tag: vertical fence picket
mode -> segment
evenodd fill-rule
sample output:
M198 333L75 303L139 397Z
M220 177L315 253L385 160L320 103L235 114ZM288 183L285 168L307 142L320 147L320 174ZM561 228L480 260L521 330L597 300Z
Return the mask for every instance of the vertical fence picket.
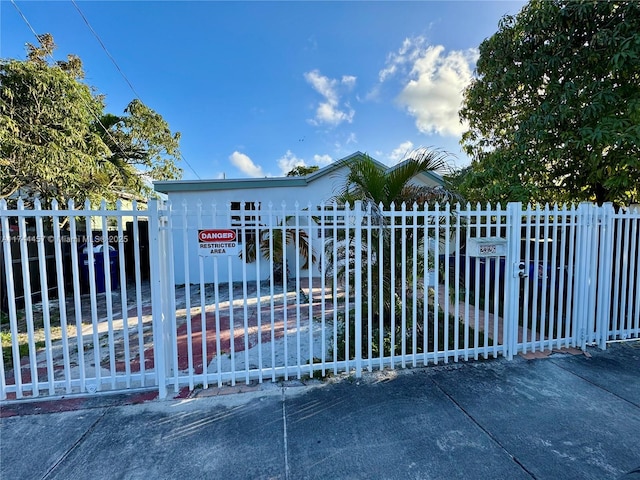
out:
M571 227L569 233L569 243L568 270L570 273L570 280L567 286L565 306L565 346L567 348L573 344L572 331L572 325L574 324L573 307L575 300L573 296L576 277L575 258L576 260L575 240L577 233L578 218L575 205L571 205Z
M82 318L80 276L80 265L78 255L78 238L76 224L76 216L70 213L69 218L69 231L71 242L71 263L73 288L74 308L76 332L78 367L78 373L80 385L80 392L86 391L86 372L85 365L84 336ZM74 211L75 207L73 200L69 200L68 205L69 212Z
M312 379L314 375L314 340L313 335L314 331L313 320L313 305L314 301L313 292L313 280L312 276L313 272L314 246L314 221L312 215L312 204L309 202L307 206L307 210L308 214L307 218L308 232L308 250L306 262L308 278L308 291L307 295L308 311L308 330L309 352L309 375Z
M384 369L384 358L385 354L384 341L384 326L385 316L384 301L385 303L384 286L385 271L384 258L385 217L383 216L384 208L382 202L378 206L379 223L378 228L378 251L379 255L378 262L378 276L379 284L378 288L379 312L379 320L378 324L379 330L379 337L378 341L379 349L379 355L380 369Z
M366 221L366 254L367 272L366 276L367 294L367 301L366 305L367 315L367 335L366 339L367 343L367 368L370 373L372 371L373 339L372 322L373 324L373 306L370 302L373 300L372 293L372 287L373 279L372 274L373 268L372 264L373 260L372 229L372 206L370 202L367 202Z
M540 275L542 275L542 280L541 284L538 288L541 294L540 307L540 351L546 351L545 344L546 342L550 351L551 347L551 339L547 333L547 291L549 272L548 266L549 264L548 254L549 246L549 225L550 215L549 204L547 203L544 208L543 214L544 218L543 232L540 241L543 256L541 265L542 271L540 274L540 267L537 281L540 283ZM546 337L547 342L544 341Z
M295 292L296 330L296 366L297 378L300 379L302 371L301 366L301 309L300 311L301 303L301 286L300 279L301 275L300 260L300 253L297 249L294 254L295 258ZM300 228L299 207L299 203L295 201L294 228L294 239L296 247L300 245Z
M47 382L50 396L55 394L52 350L51 333L51 325L48 284L47 257L45 250L45 239L43 227L43 218L40 201L37 198L34 203L34 208L36 228L37 258L39 267L40 285L40 291L42 306L43 325L45 336L45 349Z
M423 297L422 295L423 307L422 311L423 319L423 364L427 366L429 354L428 353L430 347L429 340L429 332L433 330L430 325L429 317L429 290L431 283L430 275L429 258L429 209L428 204L425 207L425 215L427 215L424 222L423 229Z
M247 215L246 217L247 202L240 202L241 227L242 243L242 280L243 302L242 300L244 325L243 331L244 351L245 377L245 384L249 385L249 371L250 367L249 358L249 338L248 309L247 270L246 272L247 258L247 250L248 236L249 232L247 226ZM259 257L255 260L259 262Z
M281 239L281 246L282 252L277 252L282 255L282 277L283 293L282 297L283 301L284 345L284 377L285 381L288 380L289 371L288 358L288 345L289 341L288 336L288 307L287 303L288 285L288 266L286 246L287 244L287 219L286 204L284 201L282 204Z
M354 234L355 238L354 253L354 324L355 343L354 341L356 378L362 377L362 297L362 252L363 248L362 241L362 205L361 201L356 201L354 207Z
M390 333L391 337L390 346L390 365L392 369L395 368L395 360L396 340L395 336L396 324L396 314L395 310L396 304L395 298L396 294L395 276L396 276L395 240L396 234L396 212L395 203L392 202L390 206L390 242L391 242L389 255L390 255L391 274L390 275L391 284L390 291L390 313L391 329Z
M469 285L470 277L470 255L465 253L465 264L464 271L465 279L464 286L465 284L464 293L464 360L468 362L469 356L469 348L470 310L470 289ZM470 203L466 203L465 217L467 221L465 232L465 245L468 246L470 242L472 222L471 209Z
M164 343L163 334L164 336L162 301L162 282L160 264L159 238L160 230L160 210L159 201L154 199L149 202L148 210L149 216L149 248L151 296L152 296L152 314L154 349L154 362L156 381L160 398L165 398L167 394Z
M599 238L600 251L598 257L599 261L598 270L598 296L596 318L596 330L599 334L596 340L600 349L605 349L608 338L609 330L609 314L611 306L611 299L612 251L614 232L613 228L614 216L613 206L610 203L603 205L603 214L600 227L600 240Z
M200 338L201 362L201 366L202 370L201 375L203 387L208 389L207 366L208 353L207 348L207 341L206 306L206 287L204 271L205 265L205 260L203 256L198 255L199 271L200 314L201 340ZM233 307L231 283L231 269L229 269L229 292L230 314L230 332L231 354L232 370L235 362L233 324ZM202 201L197 201L197 222L198 230L203 229L203 210ZM235 375L232 381L235 386Z
M103 199L100 206L102 239L102 260L104 272L105 301L107 310L108 348L109 362L109 368L111 384L111 388L115 389L116 380L115 359L115 340L113 320L113 304L111 283L110 250L107 227L108 219L106 215L106 203Z
M479 342L480 300L480 258L476 255L474 262L474 327L473 350L474 360L478 360L479 356ZM477 238L481 236L482 218L482 209L480 203L477 203L474 217L475 237Z
M52 202L52 224L54 247L54 253L56 269L56 277L58 298L59 314L61 333L65 390L68 395L72 392L71 383L70 351L69 350L68 331L66 301L66 295L64 281L64 271L62 247L62 238L60 232L60 217L56 214L58 211L58 202L54 199Z
M332 205L333 223L332 253L333 265L332 274L333 272L332 285L333 311L333 332L332 343L334 375L337 375L338 371L338 287L338 277L337 273L338 269L338 218L337 213L338 207L337 202L334 201Z
M438 363L440 333L439 328L439 248L441 235L440 226L440 204L436 202L434 212L434 253L433 288L433 311L434 321L433 325L434 347L434 364ZM444 351L448 347L444 344Z
M350 318L350 298L351 292L350 269L352 242L350 235L350 225L353 212L348 201L345 205L345 213L344 217L345 221L345 234L344 260L345 268L344 273L345 285L344 289L345 293L344 295L345 305L344 309L345 343L344 351L345 361L345 371L350 373L350 335L351 331Z
M29 363L32 395L35 397L39 396L39 384L36 354L37 354L34 337L34 325L31 284L30 282L31 276L30 260L27 241L28 233L24 216L20 216L18 220L19 232L20 253L23 276L23 286L25 305L25 315L27 326ZM18 199L18 211L21 212L25 211L22 199ZM20 376L22 373L22 366L20 366Z
M269 201L268 208L268 240L269 250L272 254L269 255L269 277L270 299L270 308L271 312L270 321L271 357L271 363L272 381L275 382L276 376L275 334L275 309L274 268L274 236L277 232L274 225L273 207L273 203Z
M137 213L132 218L134 269L134 275L135 289L136 327L138 340L137 351L140 379L140 386L146 386L146 357L144 335L144 327L142 303L141 255L140 254L141 247L140 242L138 206L137 201L132 201L132 210ZM148 216L148 225L151 226L151 220Z
M262 257L261 244L261 234L260 227L262 217L255 216L255 228L254 232L255 238L255 245L256 251L255 255L256 271L256 295L257 303L256 307L257 311L257 343L258 355L259 383L263 383L263 374L264 368L263 364L262 325L262 300L261 283L262 279L261 272ZM216 329L216 339L218 340L220 336L219 320L217 320ZM216 351L218 356L220 355L219 344ZM217 261L214 257L214 262L218 262ZM259 215L257 211L255 215Z
M130 346L128 318L127 286L125 257L124 246L124 235L122 211L122 203L119 199L116 203L116 209L119 214L116 217L118 252L118 264L120 291L120 299L123 343L124 349L124 354L125 384L126 388L131 388L131 369Z
M493 314L493 347L492 352L493 358L497 358L499 345L499 319L501 315L504 319L504 312L500 312L499 300L501 291L500 286L501 271L503 271L502 276L506 275L506 267L504 270L501 265L501 257L494 257L494 277ZM500 201L495 205L496 215L495 236L499 238L502 237L502 210ZM503 346L504 344L504 331L503 333Z
M401 364L402 368L406 368L406 354L407 320L406 316L407 312L406 306L407 292L407 274L406 270L407 258L406 237L407 239L406 226L406 203L401 203L401 219L400 228L401 256L402 261L401 272L401 301L402 307L401 314Z
M193 346L192 323L191 300L190 260L189 252L188 217L188 204L185 198L181 205L182 242L183 246L182 252L183 256L185 303L186 329L187 357L187 371L188 383L190 390L194 390L194 377ZM177 391L179 385L176 383L174 387ZM220 367L218 364L218 376L220 373ZM216 274L214 264L214 276Z
M484 260L484 294L483 343L483 358L488 360L489 340L489 315L490 303L489 299L490 287L490 270L491 258L487 257ZM487 210L485 216L485 222L484 229L486 238L491 237L491 207L490 203L487 203Z
M459 201L455 206L455 217L456 221L455 228L455 248L456 248L454 272L454 315L455 319L454 326L454 362L458 362L459 358L459 351L460 309L460 259L461 253L460 234L460 230L462 226L462 218Z
M412 304L411 313L412 337L411 356L412 366L416 368L417 352L417 335L418 313L417 309L418 289L418 271L417 266L419 262L418 241L417 243L418 229L418 206L415 202L412 206L412 245ZM423 317L423 323L425 320Z
M11 238L9 226L9 218L3 214L8 213L6 199L0 199L0 225L2 232L2 239L4 262L6 288L8 304L11 341L13 373L16 398L20 400L23 396L22 374L21 361L18 340L18 330L15 288L14 281L14 277L13 262L11 250ZM0 398L3 400L7 398L6 393L7 386L5 386L6 378L4 378ZM2 360L4 369L4 351Z
M630 218L624 218L623 223L624 226L622 235L623 237L623 244L621 270L622 283L621 292L620 309L619 307L621 322L621 338L626 340L629 329L629 324L626 314L627 300L631 304L630 298L628 299L630 291L629 286L632 268L629 260L630 254L629 248L631 233L631 225Z
M176 300L173 235L175 210L172 202L168 199L165 203L163 213L164 219L162 231L161 258L163 268L162 272L163 276L163 316L165 320L163 334L167 363L166 363L168 369L169 365L171 372L167 370L167 375L173 374L174 392L178 392L179 358L178 346L175 340L177 333ZM171 363L168 362L170 357Z
M445 232L444 236L445 240L444 247L444 296L443 300L444 308L444 324L445 328L444 335L444 351L445 349L444 363L448 363L450 356L449 340L450 330L450 314L449 310L450 302L450 262L451 218L450 204L448 202L445 206Z

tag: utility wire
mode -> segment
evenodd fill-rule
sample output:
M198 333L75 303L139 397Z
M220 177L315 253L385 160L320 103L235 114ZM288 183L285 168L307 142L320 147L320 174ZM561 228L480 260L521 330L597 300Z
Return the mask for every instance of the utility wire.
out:
M135 89L132 84L121 69L114 58L107 49L106 47L97 33L93 28L75 1L76 0L71 0L71 2L74 6L85 23L109 58L112 62L118 71L124 79L137 98L141 101L140 96Z
M116 139L112 136L110 131L106 128L100 119L90 106L87 103L80 94L79 97L104 131L126 159L127 155ZM15 0L10 0L12 4L30 30L39 42L40 37L24 14L15 2ZM138 99L138 100L142 101L135 90L119 68L118 69L125 79ZM187 164L198 178L199 180L201 178L193 168L180 153L181 159ZM49 56L55 63L55 59L51 53ZM104 49L104 44L97 37L100 43ZM107 53L114 63L116 63L108 53L108 50ZM74 82L74 88L78 90L77 86ZM91 29L96 36L95 32Z
M75 81L73 84L74 88L79 95L79 97L84 104L88 111L91 113L98 123L103 129L107 135L114 143L114 144L120 151L126 159L127 155L116 139L113 137L109 131L104 125L98 116L93 110L90 105L86 102ZM10 0L12 4L18 12L29 28L37 40L39 41L40 37L35 30L26 17L16 4L14 0ZM51 53L49 53L49 57L55 62L55 59ZM56 63L53 64L56 65L60 68Z
M94 29L78 5L75 0L70 0L87 26L98 42L104 51L116 68L138 100L144 103L136 90L116 61L114 57L110 53L98 34ZM190 169L191 169L198 179L202 179L201 178L196 171L180 152L180 157Z

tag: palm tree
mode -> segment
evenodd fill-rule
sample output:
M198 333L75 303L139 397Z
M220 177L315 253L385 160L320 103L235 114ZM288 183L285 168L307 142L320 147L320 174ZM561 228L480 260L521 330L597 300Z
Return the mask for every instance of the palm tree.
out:
M348 163L349 171L343 188L334 199L339 203L354 203L357 199L370 204L376 208L381 204L388 209L392 203L399 205L404 202L411 205L415 202L419 204L429 203L436 201L450 200L454 195L441 187L420 186L410 183L417 175L427 172L441 172L448 169L450 155L444 152L421 148L409 152L406 159L394 167L388 168L376 161L366 154Z
M312 264L317 263L317 256L309 241L309 235L303 226L296 227L290 226L295 217L288 216L275 227L261 228L257 237L253 237L247 242L246 251L246 261L251 264L257 260L258 254L266 260L273 259L273 277L275 282L286 285L289 274L287 255L287 246L293 247L297 255L301 256L304 262L301 266L302 269L311 268Z
M388 226L389 220L384 212L404 204L409 208L423 209L425 205L457 199L456 195L440 186L430 187L414 183L414 178L421 173L441 172L447 169L449 154L422 148L409 153L404 161L389 169L366 154L348 163L349 171L343 188L333 199L336 204L353 206L357 200L362 201L362 208L371 213L367 220L380 228L371 231L371 245L367 245L367 238L364 233L361 240L363 272L357 272L362 275L364 290L369 280L369 268L373 296L363 305L365 309L372 309L373 319L384 317L385 327L389 329L391 322L392 301L397 313L402 307L399 293L404 287L401 276L402 262L410 260L424 264L434 259L423 259L423 241L432 241L422 235L417 240L417 252L413 253L413 228L392 231ZM354 285L355 273L355 239L352 235L347 239L343 232L338 238L329 240L325 246L325 253L329 267L325 273L330 276L336 268L338 278L344 279L347 263L350 271L349 285ZM423 218L406 218L406 225L412 227L414 223L423 224ZM395 278L391 278L391 258L395 264ZM333 260L334 241L336 245L337 258ZM382 283L383 289L379 289L381 269L383 273ZM383 311L379 311L379 300L383 298ZM392 234L395 241L395 249L391 252ZM404 242L406 258L400 253ZM378 263L381 256L383 260L382 270ZM369 258L373 265L366 265ZM339 262L338 257L346 259ZM418 271L427 270L421 267ZM407 273L413 269L407 268Z

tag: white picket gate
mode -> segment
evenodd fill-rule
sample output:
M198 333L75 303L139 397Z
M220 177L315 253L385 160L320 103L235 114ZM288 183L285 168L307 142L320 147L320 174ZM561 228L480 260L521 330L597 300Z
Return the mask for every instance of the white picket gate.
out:
M567 347L583 347L640 338L639 212L585 204L569 207L493 206L397 206L329 205L240 207L150 202L148 209L75 207L43 209L37 202L33 209L10 209L0 200L3 275L2 360L0 371L0 400L153 387L164 397L168 391L230 383L297 378L387 368L403 368L436 363L502 356ZM202 231L233 231L238 243L207 249ZM149 246L139 238L142 222L148 225ZM149 262L149 280L144 279L146 258Z

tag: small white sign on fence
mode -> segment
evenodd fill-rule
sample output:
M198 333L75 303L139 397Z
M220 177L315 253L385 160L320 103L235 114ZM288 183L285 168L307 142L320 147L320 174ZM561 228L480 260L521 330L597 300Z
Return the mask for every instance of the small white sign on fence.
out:
M237 236L237 231L229 229L202 229L198 231L199 256L219 256L238 255L239 251Z
M493 257L506 256L507 252L507 241L505 238L495 237L486 237L482 238L470 238L467 248L467 251L470 256L477 257Z

